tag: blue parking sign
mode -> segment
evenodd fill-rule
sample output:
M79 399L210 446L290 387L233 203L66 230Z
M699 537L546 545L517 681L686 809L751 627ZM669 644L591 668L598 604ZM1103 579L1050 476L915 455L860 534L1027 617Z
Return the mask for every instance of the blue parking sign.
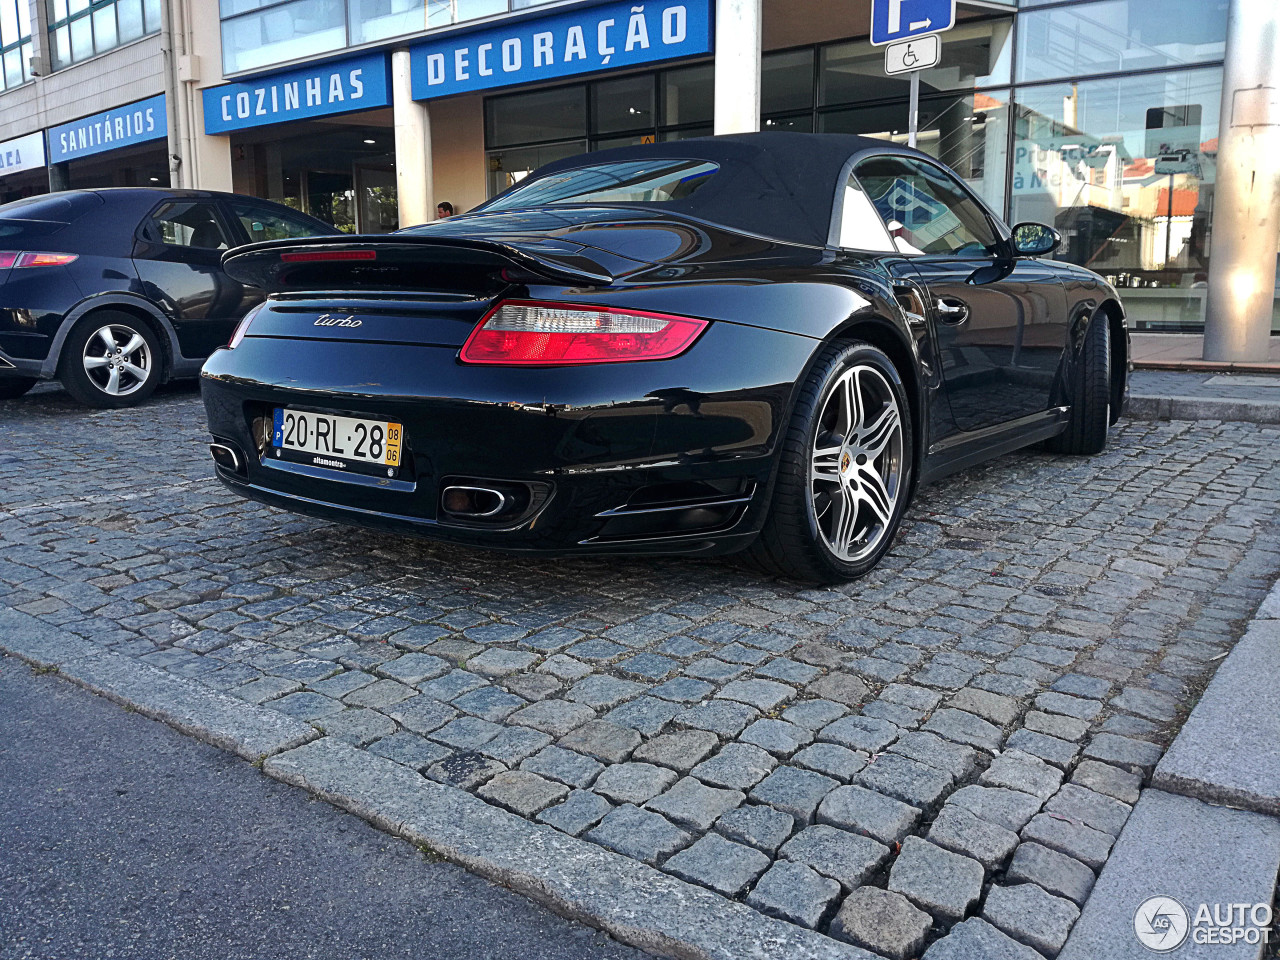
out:
M956 0L872 0L871 43L876 46L949 30L954 26L956 17Z

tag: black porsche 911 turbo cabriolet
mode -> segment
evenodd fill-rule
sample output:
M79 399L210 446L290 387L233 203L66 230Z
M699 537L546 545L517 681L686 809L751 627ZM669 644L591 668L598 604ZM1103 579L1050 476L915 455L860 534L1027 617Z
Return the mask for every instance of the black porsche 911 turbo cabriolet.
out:
M917 485L1039 440L1064 454L1098 453L1128 393L1128 337L1121 303L1113 287L1086 269L1043 259L1060 241L1053 228L1032 223L1009 228L950 171L921 152L852 136L761 133L610 150L553 162L469 214L390 235L256 243L227 253L227 272L270 293L203 368L202 383L218 477L246 497L313 516L490 548L543 553L725 554L740 551L772 573L812 582L837 582L869 571L887 550Z

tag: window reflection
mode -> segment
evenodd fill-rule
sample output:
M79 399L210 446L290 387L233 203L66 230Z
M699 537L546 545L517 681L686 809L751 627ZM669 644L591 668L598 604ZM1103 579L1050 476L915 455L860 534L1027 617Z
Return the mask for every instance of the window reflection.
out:
M1091 81L1019 90L1011 187L1013 218L1055 225L1065 240L1056 257L1088 267L1123 287L1129 316L1138 328L1188 328L1202 324L1210 254L1209 236L1215 174L1221 73L1212 69L1162 75Z
M1019 19L1020 42L1018 78L1019 82L1118 71L1168 67L1219 59L1224 55L1228 0L1106 0L1025 12Z

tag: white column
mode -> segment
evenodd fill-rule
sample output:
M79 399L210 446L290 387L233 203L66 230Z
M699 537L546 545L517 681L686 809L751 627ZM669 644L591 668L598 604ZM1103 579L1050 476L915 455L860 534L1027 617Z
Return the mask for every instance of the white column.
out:
M714 114L714 134L719 135L759 131L761 125L760 111L762 19L762 0L717 0L714 71L715 87Z
M413 100L410 82L410 54L408 50L397 50L392 53L392 82L399 226L403 228L428 222L435 218L432 166L430 117L427 105Z
M1274 0L1231 0L1223 81L1204 350L1204 360L1245 361L1266 360L1276 284L1277 247L1280 240L1280 17Z

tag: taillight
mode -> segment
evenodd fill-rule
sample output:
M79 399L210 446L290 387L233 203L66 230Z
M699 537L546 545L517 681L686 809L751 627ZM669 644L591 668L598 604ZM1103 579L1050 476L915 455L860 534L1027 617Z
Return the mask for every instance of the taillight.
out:
M42 252L24 252L0 251L0 268L14 267L19 268L45 266L66 265L78 259L78 255L74 254Z
M706 320L634 311L527 301L505 301L492 310L472 332L458 356L465 363L497 365L564 365L670 359L687 350L709 324Z
M253 320L265 307L267 303L263 302L252 308L242 319L236 327L231 337L226 346L228 350L236 348L244 338Z
M376 260L376 250L337 250L335 251L324 251L285 253L281 253L281 260L285 262L347 261L354 260Z

